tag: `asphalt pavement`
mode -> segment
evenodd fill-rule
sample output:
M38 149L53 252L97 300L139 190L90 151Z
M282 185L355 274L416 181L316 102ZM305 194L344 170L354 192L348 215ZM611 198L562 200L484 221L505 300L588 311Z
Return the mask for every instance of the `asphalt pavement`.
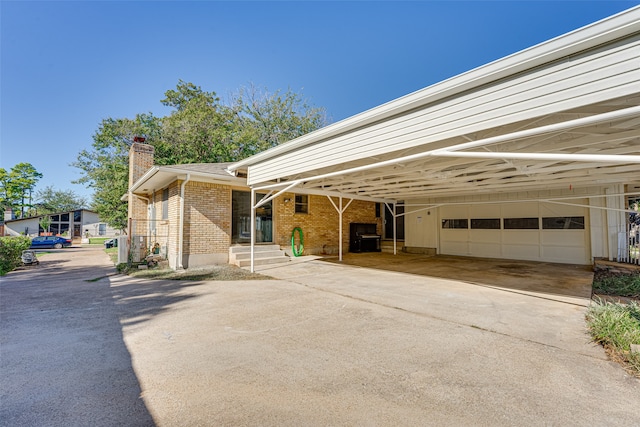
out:
M47 250L39 265L21 268L0 279L0 426L152 426L154 422L143 401L139 384L132 367L131 356L124 343L118 313L107 276L117 272L101 246L75 247L56 250Z
M262 269L273 280L213 282L152 281L117 275L100 246L59 250L43 257L40 266L10 273L0 281L0 310L1 388L0 425L7 426L400 426L431 425L528 426L551 425L574 426L632 426L640 423L640 381L609 360L602 349L590 342L584 323L585 305L452 280L326 263L312 258Z

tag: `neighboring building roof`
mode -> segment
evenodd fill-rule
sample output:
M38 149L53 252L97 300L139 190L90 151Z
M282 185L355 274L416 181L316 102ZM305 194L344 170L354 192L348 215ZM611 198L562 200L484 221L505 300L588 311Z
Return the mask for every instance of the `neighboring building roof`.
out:
M28 217L12 219L10 220L5 220L4 223L10 223L29 220L37 219L41 218L45 216L50 216L66 214L73 214L73 212L79 211L96 213L97 212L87 209L74 209L76 210L60 212L43 214Z
M150 194L155 190L162 189L177 179L184 180L188 175L190 180L205 182L221 183L242 186L246 186L246 180L243 178L238 178L226 171L231 163L198 163L196 164L187 164L160 166L155 166L148 170L137 182L133 184L129 190L135 194Z

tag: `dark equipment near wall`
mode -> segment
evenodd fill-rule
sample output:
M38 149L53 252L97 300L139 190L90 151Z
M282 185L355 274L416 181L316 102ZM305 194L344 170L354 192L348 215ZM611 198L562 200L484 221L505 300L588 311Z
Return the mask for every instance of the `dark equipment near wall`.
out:
M358 253L361 252L381 252L381 236L377 232L377 228L376 224L362 223L350 223L350 240L349 251Z

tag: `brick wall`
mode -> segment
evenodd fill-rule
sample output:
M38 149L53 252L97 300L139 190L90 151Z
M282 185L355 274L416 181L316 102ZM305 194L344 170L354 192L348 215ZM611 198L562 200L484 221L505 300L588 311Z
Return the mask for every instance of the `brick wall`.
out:
M185 193L184 245L183 252L190 255L215 253L220 254L227 254L231 243L231 190L229 186L191 181L186 184Z
M287 193L277 198L274 202L275 229L274 242L286 248L291 248L291 235L293 228L300 227L304 234L304 254L334 254L338 252L339 246L339 218L338 213L326 196L309 195L309 208L307 214L294 213L295 208L294 193ZM377 224L377 231L380 235L382 231L382 224L381 219L375 217L375 203L363 201L354 200L343 214L343 230L342 239L344 253L349 251L349 224L353 222ZM343 198L343 208L348 203L348 199ZM334 203L339 206L338 198L333 198ZM289 203L284 203L286 199L290 199Z

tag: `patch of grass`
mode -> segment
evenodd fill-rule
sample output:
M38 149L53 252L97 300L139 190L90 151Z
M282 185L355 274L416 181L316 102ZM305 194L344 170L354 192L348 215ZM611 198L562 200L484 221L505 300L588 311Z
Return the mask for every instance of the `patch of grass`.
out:
M118 248L116 247L111 247L113 248L109 248L105 249L105 251L109 256L111 260L114 264L116 264L118 259Z
M620 361L633 374L640 377L640 353L630 351L632 344L640 345L640 304L633 302L626 304L608 302L598 299L593 301L587 313L587 321L593 340L603 345L607 350L614 360Z
M93 238L89 238L89 244L104 244L104 241L111 239L110 237L101 237L99 238L95 237Z
M633 274L608 274L598 275L594 278L593 287L594 294L611 295L635 298L640 298L640 274L637 273Z
M189 269L182 271L176 271L168 269L129 270L127 274L134 277L152 279L176 280L195 281L225 281L248 280L267 280L272 278L270 277L248 271L233 265L219 265L200 269Z

